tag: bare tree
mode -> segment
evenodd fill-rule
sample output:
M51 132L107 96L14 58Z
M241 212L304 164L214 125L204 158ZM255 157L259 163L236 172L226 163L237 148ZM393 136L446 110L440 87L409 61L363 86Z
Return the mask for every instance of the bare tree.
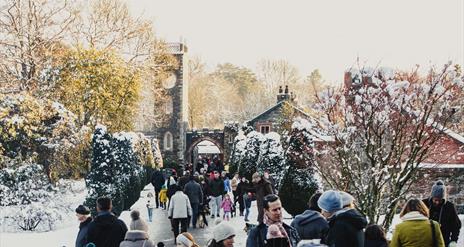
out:
M415 182L420 163L437 150L435 145L444 135L455 112L450 106L463 91L464 81L452 67L450 63L440 70L432 68L426 78L419 78L415 72L406 76L386 69L374 70L370 69L352 70L345 76L345 88L330 91L324 95L319 95L319 107L324 113L322 120L333 140L322 144L317 148L318 152L316 166L325 181L332 187L351 192L357 199L357 207L368 216L370 223L378 223L381 215L385 215L382 225L388 230L400 199L407 193L410 186Z
M126 3L120 0L91 0L88 11L83 11L81 15L78 23L74 25L73 38L74 45L80 45L89 46L101 50L113 49L129 61L143 61L153 53L156 47L156 42L152 23L141 16L134 17L130 12Z
M61 42L65 36L69 35L69 29L75 22L79 13L71 2L67 0L7 0L0 8L0 88L4 91L28 91L35 93L40 87L40 77L44 70L53 65L53 59L57 52L63 48L63 43Z

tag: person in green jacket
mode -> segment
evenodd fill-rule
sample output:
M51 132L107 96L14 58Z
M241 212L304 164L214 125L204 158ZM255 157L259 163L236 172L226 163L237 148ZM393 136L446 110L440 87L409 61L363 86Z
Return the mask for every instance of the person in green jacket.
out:
M390 245L390 247L423 247L427 246L434 247L445 247L444 241L441 233L439 224L433 220L429 220L429 211L426 205L421 200L415 199L410 199L403 208L400 214L401 219L403 222L397 225L396 225Z

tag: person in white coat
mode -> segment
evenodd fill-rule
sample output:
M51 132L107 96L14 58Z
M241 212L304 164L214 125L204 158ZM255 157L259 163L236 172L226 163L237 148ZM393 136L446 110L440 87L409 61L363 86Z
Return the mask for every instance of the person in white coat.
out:
M181 227L181 233L187 231L187 227L189 222L189 219L192 215L192 210L190 202L188 196L184 194L180 186L176 185L174 190L176 191L170 200L168 211L168 218L171 219L172 228L174 233L174 238L178 237L179 231L179 223Z

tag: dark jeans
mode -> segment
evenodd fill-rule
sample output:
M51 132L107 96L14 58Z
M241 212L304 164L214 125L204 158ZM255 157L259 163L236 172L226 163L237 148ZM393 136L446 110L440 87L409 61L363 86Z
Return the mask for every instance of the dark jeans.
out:
M159 194L160 190L156 190L155 188L155 196L156 208L159 208L160 204L159 198Z
M180 233L187 232L188 220L188 218L174 218L176 219L172 219L172 225L174 234L174 238L176 238L179 234L179 224L181 225L181 229Z
M191 203L192 213L192 225L195 229L196 225L199 212L199 203Z

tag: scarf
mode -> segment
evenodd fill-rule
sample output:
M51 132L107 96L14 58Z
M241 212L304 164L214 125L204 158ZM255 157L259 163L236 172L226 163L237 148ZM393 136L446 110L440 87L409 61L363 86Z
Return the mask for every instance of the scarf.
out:
M279 233L275 233L270 236L267 236L267 239L279 237L283 237L287 239L291 246L291 242L288 235L283 226L283 222L281 221L274 221L269 218L266 214L264 214L263 223L267 225L269 229L269 226L273 225L278 227L280 234ZM268 234L269 235L269 231ZM278 235L282 235L280 236Z

